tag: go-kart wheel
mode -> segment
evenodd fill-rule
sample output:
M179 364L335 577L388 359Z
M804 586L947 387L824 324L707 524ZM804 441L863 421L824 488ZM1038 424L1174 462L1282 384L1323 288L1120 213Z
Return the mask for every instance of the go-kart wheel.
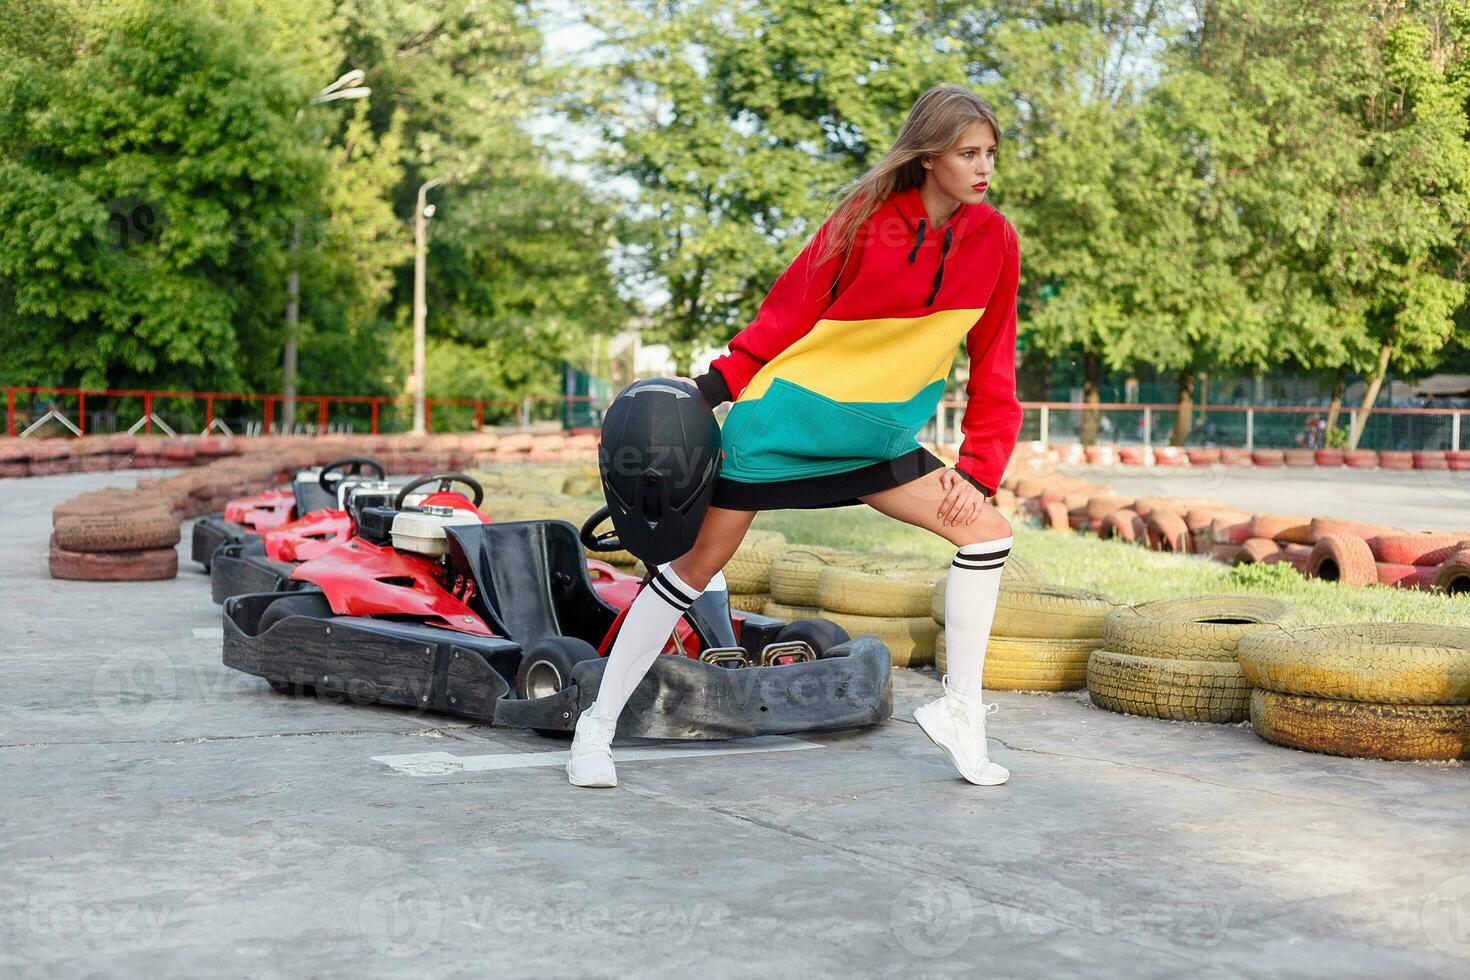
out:
M289 616L303 616L315 618L322 618L332 616L333 612L324 594L319 591L307 591L278 599L271 603L262 614L257 629L257 635L262 634Z
M572 672L577 663L597 659L598 653L589 643L573 637L550 637L535 644L523 654L517 671L516 684L517 695L523 699L532 699L557 694L572 683ZM533 729L541 735L558 738L571 738L573 731Z
M780 629L777 633L774 642L801 641L806 642L815 653L818 659L824 659L829 649L850 640L848 633L840 626L826 619L813 618L793 621Z
M323 491L336 498L338 486L349 477L360 477L365 470L371 470L378 481L386 478L386 468L378 461L365 457L347 457L328 463L318 473L318 485ZM336 475L339 471L344 471L340 475Z
M592 552L614 552L624 550L616 530L604 532L600 534L595 533L595 529L610 517L610 509L604 505L591 515L583 525L580 531L580 537L585 549Z
M437 481L439 485L436 492L450 492L452 485L458 483L472 490L471 504L478 508L484 499L484 490L480 483L464 473L453 471L446 472L430 474L416 479L402 487L394 499L393 506L395 510L403 509L408 496L418 488Z

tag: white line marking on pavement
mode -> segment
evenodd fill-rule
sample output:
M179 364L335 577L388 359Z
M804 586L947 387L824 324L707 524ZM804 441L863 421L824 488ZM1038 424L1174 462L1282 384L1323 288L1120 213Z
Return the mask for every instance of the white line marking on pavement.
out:
M202 640L222 640L223 636L223 631L222 627L213 627L211 628L193 628L192 633L194 638Z
M400 773L417 777L546 766L566 766L569 751L548 752L522 752L461 756L445 752L434 752L377 756L373 758ZM637 761L652 761L719 756L765 752L781 752L823 748L821 744L780 736L763 736L731 741L725 744L697 747L686 744L614 747L613 756L615 764Z

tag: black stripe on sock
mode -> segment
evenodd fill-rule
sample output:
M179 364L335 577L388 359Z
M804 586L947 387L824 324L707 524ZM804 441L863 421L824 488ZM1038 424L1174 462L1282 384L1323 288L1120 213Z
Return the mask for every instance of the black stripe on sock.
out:
M657 576L649 582L649 587L653 589L656 594L668 604L681 611L686 611L691 604L675 597L661 581Z
M962 552L957 552L955 556L956 560L987 561L999 559L1004 559L1010 552L1009 547L998 551L987 553L979 553L975 554Z
M990 570L1002 568L1006 562L1002 561L991 564L966 564L956 560L951 563L955 567L967 570Z
M691 603L698 598L698 593L691 595L687 594L686 588L679 586L669 579L664 571L660 571L656 576L672 594L678 596L687 603Z

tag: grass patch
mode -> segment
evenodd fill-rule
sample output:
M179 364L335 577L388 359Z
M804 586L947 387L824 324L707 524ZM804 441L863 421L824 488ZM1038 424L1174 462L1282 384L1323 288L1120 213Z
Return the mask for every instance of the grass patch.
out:
M1470 597L1444 595L1378 585L1355 588L1303 578L1288 564L1227 566L1206 556L1150 552L1138 546L1078 533L1045 531L1023 518L1015 518L1013 550L1053 583L1097 590L1126 603L1209 594L1245 594L1274 596L1293 603L1308 622L1324 624L1394 621L1465 625L1470 621ZM920 555L935 560L938 571L953 553L953 547L939 536L886 517L866 507L762 512L752 526L782 532L790 543L818 544L866 552Z

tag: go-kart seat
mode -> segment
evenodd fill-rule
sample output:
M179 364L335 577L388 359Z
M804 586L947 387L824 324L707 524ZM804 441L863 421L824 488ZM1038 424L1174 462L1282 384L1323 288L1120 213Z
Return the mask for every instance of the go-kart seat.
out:
M618 613L595 592L587 571L585 553L576 527L561 520L530 520L446 527L451 559L457 568L469 571L477 589L471 604L495 631L527 648L548 637L573 636L598 646Z
M312 472L311 476L299 476L293 480L292 488L296 503L296 517L300 518L314 511L337 507L336 497L320 487L316 474Z

